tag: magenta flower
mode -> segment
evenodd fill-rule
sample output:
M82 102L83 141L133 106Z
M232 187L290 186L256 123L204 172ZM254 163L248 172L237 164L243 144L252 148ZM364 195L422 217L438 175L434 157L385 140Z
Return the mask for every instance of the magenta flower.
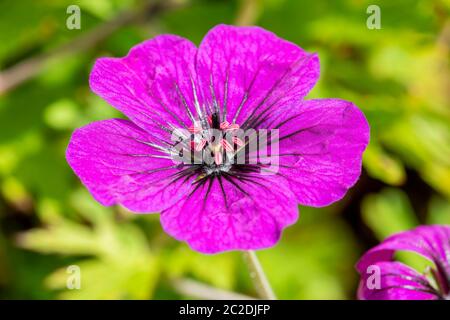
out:
M259 27L237 27L221 25L211 29L197 49L190 41L174 35L162 35L137 45L123 58L102 58L97 60L90 77L90 85L93 91L127 116L130 120L113 119L92 123L75 131L67 150L67 161L98 202L104 205L120 204L135 212L161 212L161 222L165 231L177 239L188 243L193 249L206 253L237 249L256 249L270 247L278 241L283 228L295 222L298 215L298 205L324 206L342 198L360 175L362 154L369 140L369 128L363 113L353 103L337 99L303 100L319 78L319 63L317 55L309 54L297 46ZM231 160L248 142L236 135L227 141L224 134L238 130L279 129L278 153L270 153L279 160L273 173L268 175L268 165L261 162L237 164ZM174 162L174 155L183 156L183 151L174 148L180 144L209 157L213 160L190 164ZM212 128L223 134L214 141L204 133ZM179 140L174 143L171 137L181 129L189 130L189 137L179 133Z
M359 299L382 300L411 300L450 299L450 226L421 226L409 231L398 233L388 238L380 244L367 252L359 261L356 267L361 276L361 280L358 295ZM408 266L394 260L394 254L398 251L407 251L414 252L430 260L435 265L426 274L422 274Z

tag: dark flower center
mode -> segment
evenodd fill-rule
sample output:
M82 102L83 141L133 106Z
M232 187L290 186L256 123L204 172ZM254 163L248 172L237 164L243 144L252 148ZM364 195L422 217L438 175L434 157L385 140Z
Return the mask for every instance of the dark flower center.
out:
M195 120L191 117L193 124L186 130L175 129L172 133L172 141L175 141L171 154L178 164L179 171L174 175L173 182L180 180L187 182L190 178L195 177L192 183L194 187L191 191L191 195L202 186L207 186L205 201L209 193L214 180L218 180L226 203L226 194L223 184L224 180L231 184L242 193L248 194L240 184L245 183L251 183L263 186L259 174L263 171L271 173L269 161L261 162L260 148L262 139L265 139L265 148L272 144L272 138L271 133L263 133L250 129L253 125L257 126L257 122L252 118L244 123L246 129L245 133L235 121L237 117L235 116L232 123L228 122L225 116L216 111L207 117L200 113L200 120ZM270 159L269 153L264 153L265 159Z
M202 121L198 121L188 128L189 133L181 137L179 145L183 147L178 151L178 156L183 158L184 164L199 167L204 175L217 175L223 172L228 172L235 163L235 157L245 146L244 142L238 135L239 125L235 123L229 123L227 120L220 122L218 113L213 113L207 120L207 126L202 125Z

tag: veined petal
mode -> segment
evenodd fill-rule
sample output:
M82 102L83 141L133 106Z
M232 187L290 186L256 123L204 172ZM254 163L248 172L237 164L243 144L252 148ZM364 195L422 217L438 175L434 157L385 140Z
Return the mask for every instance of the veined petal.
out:
M286 106L272 113L260 126L279 130L279 158L280 164L279 173L288 179L292 190L296 195L299 203L310 206L325 206L342 198L350 187L354 185L359 177L361 170L362 154L369 141L369 126L362 112L354 105L347 101L336 99L319 99L303 101L298 107L293 108Z
M76 130L73 134L66 152L66 157L69 164L97 201L105 205L121 204L133 211L140 212L153 212L162 210L174 204L187 194L188 184L177 181L173 182L173 175L179 171L171 158L167 159L165 154L149 144L150 135L128 120L112 119L92 123Z
M358 298L364 300L437 300L439 297L429 283L428 279L413 269L399 262L379 262L373 265L369 272L365 270L360 270L361 280L358 291ZM374 280L374 276L378 276L381 278ZM379 274L375 274L374 270L378 270ZM377 287L377 281L379 286Z
M101 58L96 61L90 76L90 86L93 91L123 113L136 124L146 130L167 139L167 133L163 129L173 126L178 128L182 127L186 128L192 124L191 114L195 114L195 96L201 100L201 94L195 91L195 72L194 63L197 49L190 41L174 35L162 35L146 41L132 48L126 57L120 58Z
M417 253L423 256L433 262L438 263L437 267L442 267L447 274L450 274L450 226L434 225L429 226L421 226L409 231L401 232L390 237L377 246L368 251L360 260L357 265L357 270L364 270L368 265L383 261L392 261L395 251L409 251Z
M215 253L230 250L245 250L266 248L274 245L278 240L284 227L294 223L298 216L298 210L294 197L290 191L274 176L265 180L257 179L257 184L249 182L243 183L235 178L220 176L200 184L186 199L165 210L161 214L161 222L165 231L177 239L186 242L195 250L205 253Z
M309 92L319 78L319 61L316 55L309 54L296 45L280 38L274 34L259 27L239 27L220 25L209 31L200 45L197 60L197 69L199 77L199 83L204 89L205 100L212 106L216 105L226 114L226 118L230 121L236 119L236 122L241 124L250 117L258 114L267 108L275 109L280 105L290 102L294 106Z

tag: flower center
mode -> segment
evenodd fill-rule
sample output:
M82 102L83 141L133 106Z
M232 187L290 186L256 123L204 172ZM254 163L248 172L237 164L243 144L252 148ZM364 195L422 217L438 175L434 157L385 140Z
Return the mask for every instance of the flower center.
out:
M240 127L238 124L225 121L220 122L217 113L213 113L208 119L209 128L203 128L200 122L193 123L189 128L189 131L191 135L190 145L191 149L197 156L201 158L201 164L203 167L204 171L207 175L217 173L223 171L228 172L233 162L234 156L239 148L243 147L244 143L236 134Z

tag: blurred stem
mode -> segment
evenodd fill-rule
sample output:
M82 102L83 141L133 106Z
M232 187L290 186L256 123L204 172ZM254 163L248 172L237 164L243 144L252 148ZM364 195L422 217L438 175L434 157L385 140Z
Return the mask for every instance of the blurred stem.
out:
M261 1L259 0L240 0L240 4L235 21L235 24L239 26L243 26L254 25L259 15L260 11Z
M259 295L262 299L271 300L275 300L276 298L274 293L266 276L258 258L254 251L244 251L243 254L246 261L248 265L250 273L250 276L252 279Z

